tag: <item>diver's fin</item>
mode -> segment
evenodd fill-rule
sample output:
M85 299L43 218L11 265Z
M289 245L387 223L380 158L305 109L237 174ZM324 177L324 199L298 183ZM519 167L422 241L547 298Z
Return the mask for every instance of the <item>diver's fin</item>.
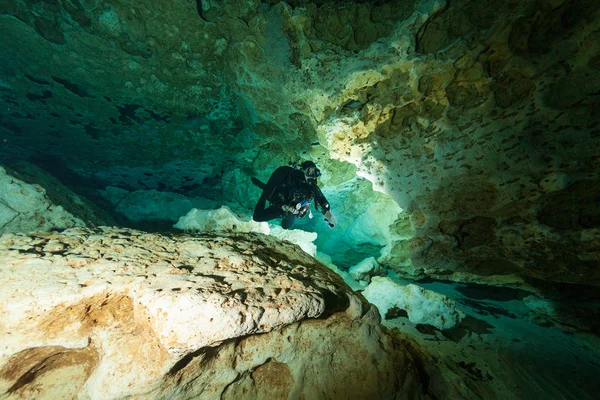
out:
M252 183L256 185L258 187L262 189L267 185L256 178L255 177L251 177L251 179Z

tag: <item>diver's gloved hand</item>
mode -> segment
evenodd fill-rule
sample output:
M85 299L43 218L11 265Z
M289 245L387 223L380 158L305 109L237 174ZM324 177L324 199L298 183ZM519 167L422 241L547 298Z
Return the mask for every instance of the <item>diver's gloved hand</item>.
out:
M337 221L335 218L328 209L324 214L325 218L325 220L332 229L337 223Z

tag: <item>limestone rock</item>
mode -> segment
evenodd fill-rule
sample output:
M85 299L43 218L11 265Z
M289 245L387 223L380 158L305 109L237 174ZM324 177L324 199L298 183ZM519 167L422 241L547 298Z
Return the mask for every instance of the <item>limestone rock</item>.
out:
M317 246L313 243L317 238L317 233L313 232L308 232L298 229L291 229L287 230L275 225L269 225L270 230L269 234L281 240L286 240L299 246L308 254L315 257L317 253Z
M351 276L347 270L343 270L333 263L331 258L328 254L317 252L316 258L322 263L341 277L348 286L353 290L358 292L363 290L367 286L367 282L363 281L358 281Z
M317 237L316 233L299 230L295 229L287 230L275 225L271 225L265 222L256 222L248 218L241 218L225 205L216 210L203 210L193 209L188 213L180 218L174 227L189 232L240 232L244 233L253 232L271 235L281 240L285 240L298 245L303 250L308 254L312 256L316 256L316 247L314 242Z
M66 211L59 205L55 205L47 198L45 190L41 186L28 184L9 175L4 168L0 166L0 233L18 232L25 233L36 231L47 231L55 229L63 229L78 226L86 226L81 219L75 217Z
M349 272L352 277L358 281L363 281L370 282L371 278L376 275L386 275L386 270L381 266L380 266L374 257L370 257L355 265L349 268Z
M85 197L85 190L82 186L85 182L71 182L67 177L63 177L67 184L61 181L52 175L47 171L34 164L24 161L20 161L11 168L6 167L8 174L26 183L43 187L48 198L53 204L59 205L74 216L84 221L87 226L99 226L103 225L108 226L116 225L116 223L109 213L89 199ZM69 185L73 183L74 188Z
M338 276L295 246L260 234L187 235L163 236L133 230L102 227L96 230L75 228L59 233L40 233L28 236L7 234L0 238L0 322L3 327L0 355L0 391L10 399L35 396L40 398L79 397L92 399L177 397L234 398L246 392L255 397L279 396L383 398L418 394L421 388L412 359L403 353L402 346L381 330L369 312L371 306L348 288Z
M453 327L465 317L464 313L456 308L455 302L443 295L423 288L413 284L401 285L386 277L373 277L370 283L362 293L369 301L377 306L383 319L390 308L396 307L407 312L409 320L416 324L428 324L434 326L439 329L448 329Z
M379 261L407 277L432 276L472 280L494 278L498 282L522 282L533 278L561 283L599 285L598 253L585 233L599 225L589 211L597 207L598 148L597 133L600 122L597 104L597 68L592 60L600 49L594 44L600 19L590 1L527 3L515 8L512 2L493 3L466 0L450 2L424 2L385 40L361 52L360 56L339 60L336 72L345 77L328 85L339 97L322 117L317 133L332 157L355 164L359 174L373 182L375 189L389 194L408 215L414 229L412 237L396 238L385 248ZM380 53L393 50L393 56L366 66L370 60L381 60ZM346 107L356 100L361 107ZM576 43L586 43L586 49Z
M212 232L240 232L244 233L253 232L268 234L270 230L266 222L256 222L252 220L245 221L236 216L228 207L224 206L216 210L206 210L194 209L182 216L174 226L176 228L187 231Z

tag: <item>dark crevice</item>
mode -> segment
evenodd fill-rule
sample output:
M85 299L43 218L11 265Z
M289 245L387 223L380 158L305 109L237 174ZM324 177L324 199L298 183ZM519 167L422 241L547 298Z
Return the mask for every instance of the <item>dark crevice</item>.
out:
M171 117L169 116L162 116L159 114L151 110L147 109L145 111L149 114L151 118L157 121L167 122L165 123L167 123L171 121Z
M202 1L200 0L196 0L196 6L197 12L201 20L202 20L205 22L210 22L205 17L204 12L202 6Z
M44 80L40 79L39 79L27 74L25 74L25 77L31 81L37 84L44 85L48 85L51 83Z
M53 93L50 91L44 91L41 95L28 93L26 96L29 100L33 102L35 101L39 101L43 103L44 104L46 104L45 100L53 97Z
M143 123L143 119L142 119L136 115L136 111L141 107L139 105L125 104L121 106L117 106L120 114L118 118L123 124L131 125L135 122L139 123Z
M72 171L67 165L67 163L57 156L49 154L37 153L30 158L28 161L49 173L66 185L73 189L74 187L91 188L104 188L107 184L91 177L85 177Z
M181 359L168 371L167 375L173 376L183 369L195 358L199 356L204 355L202 363L205 364L217 355L219 349L216 347L205 347L197 350L186 355Z
M101 136L101 131L98 129L89 124L85 124L87 125L83 125L86 133L89 136L93 139L95 140L99 140Z
M76 95L83 98L95 98L89 94L85 89L79 85L69 82L68 80L53 76L51 78L56 82L63 86L66 89Z

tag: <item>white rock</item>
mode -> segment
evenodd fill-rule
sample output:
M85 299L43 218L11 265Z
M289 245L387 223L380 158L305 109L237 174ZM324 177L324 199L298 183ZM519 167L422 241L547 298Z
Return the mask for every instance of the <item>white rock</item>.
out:
M413 284L401 285L386 277L373 277L371 282L362 293L368 301L377 306L383 319L390 308L397 307L406 311L411 322L415 324L427 324L432 325L440 329L448 329L453 327L465 317L464 313L457 309L454 301L443 295L423 288Z
M407 362L401 354L395 361L389 359L391 340L383 340L376 319L364 317L371 328L360 328L360 319L365 310L360 296L353 293L338 276L295 246L264 235L236 233L221 236L205 234L200 237L181 235L169 237L132 230L103 227L99 229L69 229L62 233L39 233L28 236L8 234L0 237L0 311L0 394L12 387L13 396L25 396L33 390L43 398L88 398L92 399L184 397L218 398L246 368L251 372L272 358L289 366L292 377L290 389L311 393L309 387L328 387L332 390L353 390L367 397L381 386L380 374L390 374L384 398L391 396L397 371L390 363ZM336 364L348 378L342 381L321 375L335 350ZM376 360L381 360L390 370L364 371L355 361L367 358L368 370ZM312 320L306 328L296 325L288 331L265 336L270 332L307 319ZM369 376L369 386L362 389L352 383L356 374ZM266 341L263 349L248 350L261 341ZM367 340L369 350L361 349L362 340ZM237 338L246 338L237 350ZM333 320L314 319L330 315ZM340 342L347 342L339 354ZM216 385L214 394L206 388ZM304 390L302 382L311 383ZM314 364L316 371L305 367Z
M363 290L367 285L365 281L360 282L356 280L346 271L339 269L332 261L331 257L324 253L318 252L316 256L318 260L337 274L342 277L345 283L353 289L351 290L358 291Z
M315 257L317 253L317 246L313 243L317 238L317 233L313 232L309 232L297 229L284 229L279 226L269 224L270 233L269 234L281 240L285 240L298 245L308 254Z
M394 223L402 210L392 199L390 196L374 192L373 199L369 199L369 206L363 214L359 215L350 230L350 235L354 243L362 244L367 243L384 246L389 243L391 236L390 229L390 225Z
M186 215L182 216L174 226L175 228L187 231L214 232L239 232L243 233L254 232L266 234L270 232L267 222L256 222L252 220L242 220L237 216L227 206L223 206L215 210L204 210L195 208L189 211Z
M374 257L370 257L365 259L359 263L349 268L349 273L355 280L359 281L363 281L370 282L372 276L381 274L385 275L385 269L378 263Z
M75 217L60 206L56 206L47 198L45 190L40 186L28 184L8 174L4 168L0 167L0 234L11 232L18 232L25 233L35 231L47 231L55 229L62 229L79 226L79 228L86 225L81 219Z
M294 229L287 230L275 225L271 225L265 222L256 222L250 219L242 219L226 206L223 206L216 210L207 210L193 209L187 214L179 219L178 223L173 226L181 230L193 232L197 231L202 232L240 232L244 233L253 232L265 234L273 236L281 240L285 240L298 245L308 254L314 257L316 254L316 247L313 242L317 239L317 233Z

